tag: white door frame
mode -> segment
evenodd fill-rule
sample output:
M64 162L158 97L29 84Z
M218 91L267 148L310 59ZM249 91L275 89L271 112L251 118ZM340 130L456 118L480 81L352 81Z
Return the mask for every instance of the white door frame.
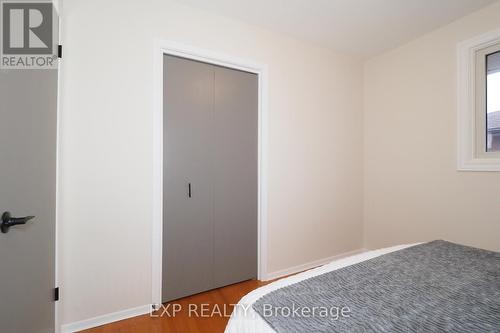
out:
M62 288L60 276L61 272L60 262L61 258L60 253L60 230L61 226L60 217L60 208L61 192L60 188L61 178L60 172L61 166L61 119L62 107L61 103L62 95L62 58L58 58L57 90L56 141L56 177L55 210L55 252L54 256L55 264L55 284L54 288ZM58 15L58 45L63 45L62 31L63 23L62 2L58 0L52 0L53 4ZM59 333L61 330L60 314L61 308L61 300L55 301L54 316L55 333Z
M267 276L267 162L268 142L267 138L268 118L268 106L267 85L268 81L267 66L210 51L165 40L156 40L154 47L154 134L154 195L152 241L152 305L156 306L162 303L162 249L163 243L162 239L163 225L163 55L166 54L249 72L258 74L258 247L258 280L265 280Z

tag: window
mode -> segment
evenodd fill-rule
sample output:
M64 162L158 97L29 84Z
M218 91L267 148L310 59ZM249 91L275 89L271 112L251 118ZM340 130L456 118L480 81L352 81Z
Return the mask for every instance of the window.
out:
M475 80L475 106L476 156L480 158L494 158L499 157L500 149L500 43L475 51L475 58L476 71Z
M487 108L486 123L487 133L486 152L500 152L500 51L495 52L486 56L486 73L487 77L486 81L487 87L486 100Z
M500 30L459 44L459 85L458 98L459 117L458 170L493 171L500 171Z

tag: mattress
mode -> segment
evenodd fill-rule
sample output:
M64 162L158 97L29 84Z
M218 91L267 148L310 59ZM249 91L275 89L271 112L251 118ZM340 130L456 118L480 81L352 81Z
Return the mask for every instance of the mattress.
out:
M235 307L225 330L226 333L276 333L261 316L253 310L252 305L261 297L275 290L285 287L312 277L316 276L358 263L389 253L419 244L420 243L394 246L382 249L369 251L359 254L336 260L328 264L279 280L257 289L251 292L242 298Z

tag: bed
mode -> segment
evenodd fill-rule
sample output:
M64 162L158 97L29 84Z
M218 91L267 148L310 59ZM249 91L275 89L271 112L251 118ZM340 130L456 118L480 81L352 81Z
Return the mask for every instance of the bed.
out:
M240 333L313 332L340 332L344 331L355 332L463 332L500 332L500 253L471 248L443 241L401 245L367 252L334 261L323 266L279 280L251 292L242 298L235 307L225 331L227 333ZM436 292L431 293L425 298L418 295L427 293L427 288L423 293L413 292L413 299L407 300L413 309L419 304L421 313L413 317L405 313L399 313L395 323L382 322L375 324L369 323L363 328L349 329L323 325L318 321L310 323L301 318L305 323L303 327L301 321L292 322L292 319L283 315L263 318L262 300L276 303L296 302L300 304L301 298L307 298L304 292L310 284L316 283L314 290L321 289L321 279L364 265L385 265L375 262L387 258L417 251L430 247L435 246L433 250L438 255L428 263L419 264L422 266L428 265L435 270L443 259L448 260L447 255L455 255L456 262L452 263L455 270L449 281L461 275L460 263L464 263L470 271L468 284L459 284L459 289L452 280L449 290L443 290L444 282L437 283L424 273L419 275L424 284L427 278L431 281L429 288L436 287ZM485 288L480 288L470 297L459 297L449 302L467 303L464 309L455 310L449 317L449 313L440 314L445 320L436 323L435 317L424 312L427 306L433 311L432 306L443 306L443 299L438 299L441 303L427 297L442 292L442 297L448 297L446 292L451 292L452 298L465 287L471 289L470 285L484 284ZM454 318L460 310L469 311L473 312L473 317ZM351 321L363 317L354 313L346 315ZM476 263L486 269L469 268ZM466 260L452 253L455 249L461 256L465 256ZM383 313L385 309L377 309L376 314ZM395 277L400 273L393 267ZM365 286L368 292L374 292L370 288ZM409 322L418 318L421 322ZM364 307L368 307L368 298ZM389 311L386 315L395 315ZM440 275L439 282L444 279ZM476 321L469 319L476 317ZM390 299L385 304L391 303Z

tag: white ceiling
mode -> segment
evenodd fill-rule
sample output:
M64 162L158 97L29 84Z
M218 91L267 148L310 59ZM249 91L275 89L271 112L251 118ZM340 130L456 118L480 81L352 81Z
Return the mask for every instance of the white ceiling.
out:
M181 0L180 2L211 11L269 29L277 31L349 54L364 57L369 57L398 46L419 36L431 31L471 12L479 9L498 0Z

